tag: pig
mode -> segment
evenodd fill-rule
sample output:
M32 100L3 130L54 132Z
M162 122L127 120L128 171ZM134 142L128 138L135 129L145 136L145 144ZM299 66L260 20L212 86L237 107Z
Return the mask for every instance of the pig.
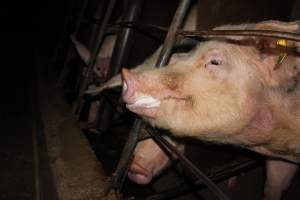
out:
M147 140L140 141L135 149L134 154L133 161L129 167L128 174L128 178L134 182L140 184L146 184L150 183L153 179L155 177L161 173L170 165L171 161L164 151L162 151L158 145L151 139L145 139ZM131 71L138 74L151 70L155 68L155 64L162 48L160 46L145 62L130 70ZM86 91L88 92L86 93L95 94L102 92L103 90L122 85L122 79L119 73L106 83L98 88ZM197 5L194 5L191 10L184 24L184 30L196 30ZM187 53L177 53L172 56L169 63L175 63L187 56ZM184 146L176 141L176 142L170 138L166 137L167 140L176 146L180 151L184 152Z
M218 38L211 38L199 45L187 56L174 63L168 65L164 68L148 70L140 73L135 73L126 69L122 69L123 86L122 97L127 109L139 115L153 126L167 130L177 137L187 137L215 143L234 145L249 149L267 157L266 166L267 174L264 197L265 200L280 200L284 192L288 187L293 176L297 170L300 159L300 90L298 81L300 72L300 58L295 51L288 54L280 63L279 58L288 47L284 48L277 45L278 40L273 38L266 38L237 36ZM300 32L300 22L263 21L255 24L227 25L215 28L220 30L237 29L260 29L281 31ZM287 41L288 45L298 47L296 42Z
M121 74L119 73L108 80L108 81L101 85L97 87L93 86L88 88L86 92L86 94L96 95L101 93L104 90L117 87L122 85L122 83ZM141 64L132 69L131 70L137 73L138 73L149 70L155 68L155 62L156 62L161 50L160 46L154 53ZM196 4L192 6L192 7L183 25L183 30L196 30L197 24L197 4ZM89 51L85 48L83 44L82 44L77 41L78 42L72 42L74 43L77 50L82 59L87 63L88 63L90 55ZM105 56L99 55L102 53L102 49L105 55L109 55L104 52L110 52L110 56L112 54L112 49L115 42L115 37L114 40L111 39L107 41L108 44L101 48L101 50L99 53L98 57L109 57L109 56ZM170 62L171 63L175 62L182 57L183 57L187 54L182 53L180 54L175 54L171 57ZM97 68L101 68L102 67L97 65L96 69Z
M93 71L96 75L98 78L105 79L107 75L112 54L114 45L116 40L116 36L114 33L113 35L109 35L104 38L103 43L98 53L95 66L93 67ZM74 45L74 46L80 57L85 64L88 65L90 61L91 55L91 53L86 46L79 42L74 35L71 35L71 40Z
M160 174L171 164L169 156L163 152L159 146L151 139L146 139L139 142L138 143L136 148L135 148L133 161L129 167L128 174L128 178L134 182L138 184L142 184L144 185L150 183L156 176ZM174 140L168 137L164 136L167 140L178 148L182 153L184 150L184 145L179 143L178 141L175 142ZM173 159L177 159L174 156Z
M158 146L152 139L147 139L139 142L134 152L133 160L129 168L128 175L129 179L136 183L141 184L148 184L155 177L168 167L170 163L170 159ZM95 95L100 94L103 90L121 86L122 86L121 74L117 74L109 80L103 84L97 87L91 86L87 89L86 94ZM156 62L161 50L160 46L154 53L141 64L131 70L132 72L137 73L141 73L155 68L155 62ZM197 6L198 5L194 5L191 10L184 24L184 30L196 30ZM89 62L90 53L87 48L77 41L73 39L73 43L74 43L77 50L82 59L87 63ZM170 63L174 63L188 55L185 53L181 53L179 54L174 54L170 60ZM102 56L101 52L109 52L105 48L113 46L111 45L106 45L104 49L101 48L100 54L97 58L106 57L110 56ZM177 146L183 151L184 147L176 142L176 143L170 139L167 139L172 143ZM91 110L92 116L95 116L96 109ZM101 62L97 62L96 67L102 67L97 65ZM112 52L109 48L110 54ZM111 42L114 40L110 40Z

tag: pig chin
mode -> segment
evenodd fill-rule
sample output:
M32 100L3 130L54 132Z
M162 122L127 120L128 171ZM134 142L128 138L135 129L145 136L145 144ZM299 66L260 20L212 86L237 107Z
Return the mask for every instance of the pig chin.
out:
M137 106L130 104L126 104L127 109L143 117L150 118L156 118L158 114L158 108L149 108L141 106Z
M159 100L147 95L142 95L137 98L131 103L127 102L126 106L127 108L128 109L133 112L144 117L154 118L157 116L159 105L160 107L160 102Z

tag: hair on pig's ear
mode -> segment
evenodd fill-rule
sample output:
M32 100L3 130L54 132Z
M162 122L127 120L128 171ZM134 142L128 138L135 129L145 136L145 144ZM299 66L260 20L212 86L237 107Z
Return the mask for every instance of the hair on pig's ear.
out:
M261 64L258 66L262 76L263 84L268 87L283 88L290 92L294 90L298 84L298 79L300 79L300 55L297 50L300 49L300 42L281 38L277 38L256 36L231 36L224 36L225 38L234 43L245 45L252 45L256 47L259 51L259 55L261 58ZM300 21L291 22L287 22L277 21L272 20L270 21L265 21L257 23L236 25L226 25L214 28L214 30L265 30L287 32L299 34L300 32Z

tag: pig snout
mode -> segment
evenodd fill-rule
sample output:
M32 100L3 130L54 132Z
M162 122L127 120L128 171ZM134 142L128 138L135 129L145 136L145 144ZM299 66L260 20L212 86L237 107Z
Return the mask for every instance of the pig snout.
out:
M126 69L123 68L122 71L122 77L123 81L122 88L122 97L125 103L129 104L133 104L135 101L134 95L136 90L137 84L137 78L131 73Z
M138 184L149 184L153 177L153 173L150 171L145 167L140 164L139 161L134 160L129 169L128 174L129 179Z
M123 86L122 95L123 100L126 104L126 107L131 111L143 116L150 117L155 117L157 110L157 109L160 105L160 100L157 98L143 92L143 85L145 85L141 79L137 74L133 73L126 69L122 69Z
M137 146L134 153L134 157L132 162L129 168L128 174L128 178L134 182L140 184L146 184L150 183L153 178L155 177L167 167L170 160L169 158L152 139L145 139L147 140L140 141Z

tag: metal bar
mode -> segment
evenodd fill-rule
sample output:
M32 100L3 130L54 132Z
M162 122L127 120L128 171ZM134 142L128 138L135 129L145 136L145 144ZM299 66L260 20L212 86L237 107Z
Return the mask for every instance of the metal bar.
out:
M161 67L167 64L170 58L173 46L174 46L176 37L176 31L178 30L182 23L187 11L190 4L191 0L181 0L179 5L176 11L169 30L164 43L158 59L156 63L156 67ZM128 169L129 165L130 159L137 143L138 138L138 134L139 134L143 125L142 119L136 118L132 127L129 134L129 137L126 144L126 151L124 150L122 154L116 171L116 175L113 179L112 184L117 185L119 189L122 188L123 182L127 174Z
M112 177L110 186L107 192L108 192L112 189L119 191L121 191L122 187L128 171L128 166L131 161L132 157L138 138L138 131L142 125L142 122L139 120L135 120L133 127L130 131L127 141L125 145L122 153L115 173ZM111 77L115 74L119 72L123 64L129 56L130 50L133 44L133 36L134 30L127 27L122 27L118 34L116 44L114 48L109 69L108 76L106 77ZM108 128L111 123L113 115L113 111L108 102L104 101L103 100L103 104L99 106L102 110L102 112L98 112L98 124L97 129L104 131ZM128 21L136 21L141 14L143 1L139 0L131 0L130 5L126 10L126 15L123 20Z
M134 31L130 28L124 27L119 30L116 42L111 59L111 62L109 68L108 74L106 78L110 78L111 77L119 72L123 64L126 63L129 57L130 51L133 45L134 39L133 41ZM101 132L106 132L111 126L113 115L113 109L107 101L102 101L101 105L99 106L99 110L97 118L97 129L103 131ZM130 21L137 21L141 14L143 2L143 0L131 0L126 10L124 18L121 20Z
M254 30L249 29L247 30L206 30L188 31L184 31L182 30L177 33L180 35L182 35L186 37L202 37L223 36L238 36L267 37L273 38L284 39L293 41L300 42L300 34L291 32L280 31L270 30L258 30L260 29Z
M100 27L99 28L99 33L98 38L95 44L96 49L93 49L91 56L91 60L90 60L88 65L87 70L84 76L81 84L80 87L78 96L74 103L73 108L73 112L76 113L79 111L83 100L83 96L86 89L89 83L91 74L92 73L92 69L96 62L97 56L98 53L101 47L101 44L103 41L104 36L107 25L111 16L113 10L115 6L116 0L110 0L109 3L106 14L105 15L102 23Z
M115 47L113 52L112 59L110 66L110 70L109 70L107 78L111 78L111 77L119 72L121 68L123 63L128 59L130 52L130 48L132 47L133 43L134 42L129 39L131 39L134 32L135 31L130 28L126 27L122 27L119 32L118 35ZM130 0L130 5L126 11L126 16L121 20L128 21L136 21L141 14L143 1L133 0L131 2ZM118 59L113 59L116 58Z
M114 189L120 192L123 186L123 183L127 175L128 169L128 167L131 161L133 156L133 152L135 148L136 144L138 140L138 133L141 128L143 124L142 120L138 119L137 118L134 122L132 129L131 129L126 143L124 147L122 152L121 157L116 170L111 180L111 187L108 189Z
M97 19L101 19L98 24L92 23L91 26L91 31L88 45L89 49L93 49L98 47L95 46L96 43L99 30L98 27L102 24L103 20L103 17L106 11L106 6L99 2L97 5L97 7L94 13L93 18ZM104 28L107 29L104 31L107 31L108 27Z
M159 58L156 63L157 68L158 67L161 67L167 64L171 56L172 51L175 41L177 32L182 24L187 11L191 3L191 0L181 0L177 10L176 9L175 15L173 19L165 40L163 46L163 47L160 53Z
M219 198L217 199L225 200L229 200L229 199L213 182L201 171L189 160L171 144L161 136L159 135L155 129L150 128L149 127L148 132L158 145L166 150L171 153L175 154L183 165L187 167L198 179L199 180L203 181L203 183Z

